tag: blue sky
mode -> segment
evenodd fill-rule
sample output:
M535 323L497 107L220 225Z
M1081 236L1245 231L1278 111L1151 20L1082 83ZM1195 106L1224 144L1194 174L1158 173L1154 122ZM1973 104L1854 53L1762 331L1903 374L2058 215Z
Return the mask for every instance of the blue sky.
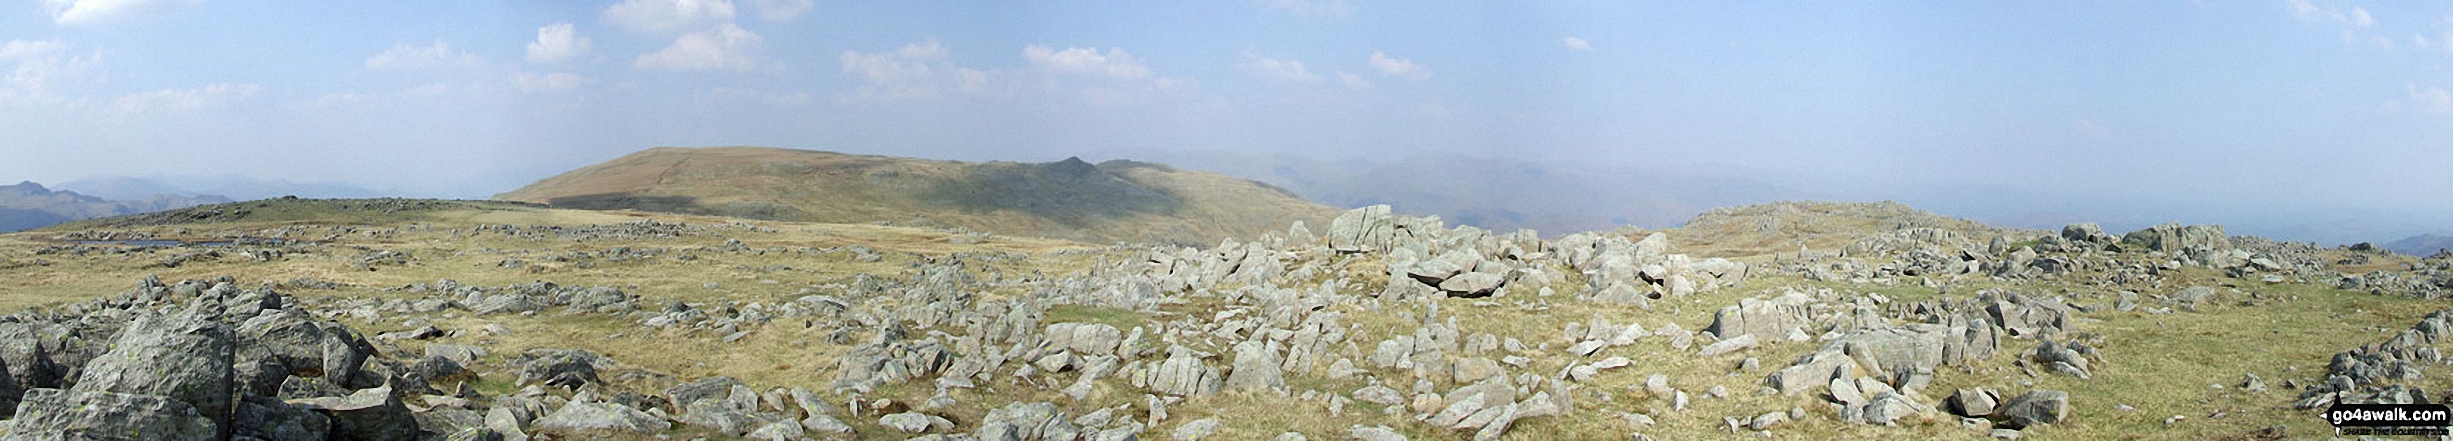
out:
M0 180L54 182L118 175L226 175L354 185L421 196L482 197L561 171L656 145L762 145L950 159L1043 161L1102 152L1149 150L1292 154L1336 162L1444 151L1615 170L1748 178L1841 199L1892 200L1981 219L2223 222L2284 234L2358 219L2385 233L2453 230L2453 23L2453 4L2330 1L1977 3L1806 2L1782 5L1705 2L1384 2L1364 0L1238 0L1195 2L851 2L812 0L440 1L25 0L0 7Z

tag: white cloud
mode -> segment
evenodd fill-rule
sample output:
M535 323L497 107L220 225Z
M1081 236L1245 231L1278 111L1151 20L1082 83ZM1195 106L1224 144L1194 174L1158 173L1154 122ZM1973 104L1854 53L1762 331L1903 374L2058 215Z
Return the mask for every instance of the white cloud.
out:
M1235 64L1236 68L1252 73L1258 77L1272 81L1294 83L1308 83L1320 81L1320 77L1312 73L1300 62L1292 59L1273 59L1252 51L1244 51L1245 62Z
M592 49L591 39L577 35L573 23L557 23L538 28L536 39L526 47L526 60L531 63L543 64L571 60L590 53Z
M1573 36L1569 36L1562 39L1562 43L1569 49L1575 51L1585 51L1591 49L1591 45L1588 41L1578 37Z
M483 60L475 55L454 50L446 43L439 41L430 46L415 46L405 43L399 44L366 60L365 67L370 70L449 70L473 68L483 66Z
M1287 11L1304 18L1337 17L1347 17L1356 9L1344 0L1263 0L1264 4L1269 8Z
M594 79L566 72L555 72L543 74L520 72L513 75L513 81L521 91L530 93L539 92L557 92L574 90L594 83Z
M1053 72L1072 74L1104 76L1119 79L1135 79L1150 76L1150 68L1120 48L1110 48L1104 55L1095 48L1070 48L1060 51L1041 45L1030 45L1025 47L1024 54L1032 65Z
M326 108L350 106L372 106L393 105L417 101L429 101L453 92L455 88L449 84L439 83L431 83L391 92L342 92L325 94L307 105L316 108Z
M987 86L989 75L982 71L962 68L954 64L949 51L935 40L930 40L906 45L894 52L866 54L853 51L844 51L840 56L843 72L858 77L866 83L858 92L862 95L880 95L898 97L923 97L934 96L948 89L969 92L979 92Z
M1370 66L1384 75L1395 77L1400 77L1418 80L1428 77L1430 73L1427 68L1409 60L1388 57L1382 52L1374 51L1367 61Z
M634 61L634 67L649 70L694 71L728 70L746 72L774 67L760 57L764 47L764 39L755 33L726 22L716 29L683 35L662 51L642 55Z
M756 9L761 19L773 22L791 22L814 8L814 0L748 0L752 7Z
M2453 93L2441 87L2431 87L2424 89L2419 88L2414 82L2407 85L2410 102L2419 109L2435 112L2453 112Z
M728 0L626 0L609 7L601 14L603 20L629 31L645 33L660 33L684 31L707 24L728 22L732 21L736 13L733 3Z
M1337 74L1345 86L1350 89L1359 90L1364 90L1372 88L1373 84L1361 75L1340 71Z
M13 102L37 99L54 100L60 98L60 88L65 85L98 81L103 79L99 71L99 52L81 56L69 54L66 44L59 39L46 40L12 40L0 45L0 65L13 62L15 66L7 72L6 83L0 83L0 102Z
M131 114L155 111L177 111L192 110L221 105L242 100L261 91L263 87L253 84L217 83L198 88L188 89L165 89L122 96L116 100L117 107L122 112Z
M44 0L44 4L50 11L55 24L68 26L98 24L153 11L175 2L172 0Z

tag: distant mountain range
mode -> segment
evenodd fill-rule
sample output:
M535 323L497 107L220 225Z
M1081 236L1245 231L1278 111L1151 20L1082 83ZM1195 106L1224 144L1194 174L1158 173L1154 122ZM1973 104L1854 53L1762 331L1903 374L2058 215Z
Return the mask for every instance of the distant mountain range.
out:
M1153 160L1264 182L1288 189L1312 201L1343 208L1387 203L1400 213L1439 216L1451 224L1473 225L1501 232L1527 228L1549 235L1632 226L1657 229L1676 226L1703 212L1718 207L1794 199L1811 199L1818 195L1760 181L1728 177L1686 175L1672 169L1623 169L1435 152L1398 157L1328 161L1298 155L1200 151L1116 150L1097 155Z
M954 227L984 232L1108 243L1118 241L1212 246L1227 238L1258 238L1264 233L1284 233L1292 222L1302 219L1317 233L1339 212L1264 183L1151 163L1115 160L1094 164L1075 158L1046 163L944 161L757 147L672 148L662 146L571 171L494 197L503 200L548 204L558 208L639 210L827 223L887 223L906 226Z
M201 175L161 175L141 177L122 176L96 177L55 183L54 189L74 191L86 195L119 200L138 200L154 198L158 195L217 195L237 200L252 200L296 196L303 198L365 198L401 196L400 192L370 189L346 184L323 182L296 182L285 179L265 179L232 174L215 176Z
M67 191L56 191L33 182L23 182L14 185L0 186L0 232L17 231L42 227L74 220L151 212L207 204L232 202L230 198L213 195L158 194L149 198L130 200L114 200Z
M2453 250L2453 236L2446 236L2431 234L2422 234L2383 244L2384 248L2401 253L2424 257L2432 255L2442 250Z

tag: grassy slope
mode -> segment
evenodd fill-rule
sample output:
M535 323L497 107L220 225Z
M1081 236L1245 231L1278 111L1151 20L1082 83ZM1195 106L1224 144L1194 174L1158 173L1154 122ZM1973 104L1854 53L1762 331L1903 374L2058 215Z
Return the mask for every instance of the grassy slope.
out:
M1098 167L1091 176L1072 176L1061 163L1032 164L935 161L768 148L729 147L725 148L656 148L569 172L499 195L495 199L549 204L577 208L618 208L812 222L849 223L891 222L895 224L952 227L1004 234L1046 237L1103 243L1119 241L1213 244L1226 237L1252 237L1282 230L1295 219L1323 227L1335 211L1253 182L1213 174L1152 167Z

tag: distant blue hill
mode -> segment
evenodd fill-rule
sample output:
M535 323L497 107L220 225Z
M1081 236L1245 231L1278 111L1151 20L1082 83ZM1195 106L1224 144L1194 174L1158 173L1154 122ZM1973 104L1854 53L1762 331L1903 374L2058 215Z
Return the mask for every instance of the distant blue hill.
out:
M2394 241L2383 245L2383 247L2400 253L2424 257L2432 255L2443 250L2453 250L2453 236L2446 236L2431 234L2423 234Z
M14 185L0 186L0 232L11 232L38 228L74 220L152 212L206 204L233 202L229 198L211 195L160 194L150 198L130 200L113 200L66 191L55 191L33 182L23 182Z

